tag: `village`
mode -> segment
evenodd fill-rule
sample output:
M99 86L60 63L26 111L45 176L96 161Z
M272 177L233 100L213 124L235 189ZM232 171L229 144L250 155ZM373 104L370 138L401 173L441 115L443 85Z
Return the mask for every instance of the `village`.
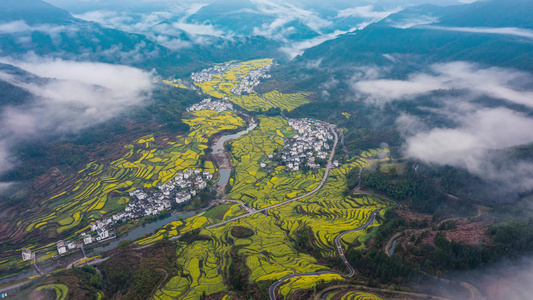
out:
M272 76L267 73L271 70L272 64L264 66L260 67L250 72L245 76L238 78L238 85L234 82L235 85L231 88L231 94L236 95L249 94L254 93L253 88L260 84L260 79L265 78L269 78ZM196 73L192 73L190 77L196 83L200 83L207 82L211 81L214 75L221 75L223 80L223 74L230 68L234 67L238 67L242 64L238 63L229 64L217 66L202 70L201 72ZM218 86L213 86L213 88L218 89Z
M271 70L272 65L268 65L259 68L256 70L250 72L247 76L239 78L240 80L239 85L232 88L231 91L234 95L241 95L244 93L250 94L254 93L254 87L260 84L260 79L265 78L270 78L271 76L270 74L266 74Z
M321 165L326 163L328 152L333 142L333 136L329 130L334 130L333 125L310 119L289 119L288 123L297 134L293 137L289 139L285 139L285 144L282 151L280 151L276 154L270 154L267 158L273 161L277 161L281 164L286 166L291 171L297 171L305 169L318 169ZM266 168L268 164L263 160L260 164L261 168ZM339 165L338 161L333 161L333 168Z
M188 108L187 107L187 112L197 111L204 110L211 110L219 112L228 111L229 109L229 111L233 110L233 105L230 103L219 100L214 101L210 98L208 98L203 100L199 103L195 104Z
M193 73L189 76L194 82L199 83L207 82L212 80L212 76L225 73L230 67L238 66L241 64L235 64L227 63L224 65L219 65L211 67L212 68L205 69L197 73Z
M209 182L213 178L213 174L206 170L196 169L189 169L179 173L167 183L157 186L157 191L146 191L140 188L129 192L130 201L123 211L114 214L109 218L104 218L96 221L90 224L90 231L81 233L80 236L81 242L59 240L56 244L58 254L61 255L95 242L102 242L112 239L116 237L115 229L117 225L129 221L138 222L141 217L155 216L164 211L168 211L175 207L182 205L190 201L198 192L207 188ZM35 253L26 248L22 250L22 258L24 262L35 258Z

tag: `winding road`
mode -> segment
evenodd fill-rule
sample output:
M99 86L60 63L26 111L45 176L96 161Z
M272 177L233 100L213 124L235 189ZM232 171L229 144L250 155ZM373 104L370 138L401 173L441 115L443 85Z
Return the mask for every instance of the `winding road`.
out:
M355 273L355 271L351 265L350 265L345 256L342 247L341 240L343 236L352 232L360 231L365 229L369 227L374 221L379 210L377 210L372 213L371 219L364 225L363 226L340 234L336 237L335 242L339 254L343 260L343 261L349 270L349 274L344 277L352 277Z
M255 209L246 205L245 203L239 200L230 199L226 198L225 198L221 200L232 203L236 203L240 204L241 208L242 208L249 213L255 212Z

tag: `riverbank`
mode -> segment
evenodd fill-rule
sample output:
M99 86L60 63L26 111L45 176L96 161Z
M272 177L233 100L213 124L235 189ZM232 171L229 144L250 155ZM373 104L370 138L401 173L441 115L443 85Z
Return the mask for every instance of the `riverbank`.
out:
M217 137L213 140L212 150L212 154L216 161L219 171L219 179L217 183L219 192L222 197L225 195L225 190L232 173L233 167L231 164L231 155L224 145L229 141L237 139L256 128L258 124L252 117L248 116L250 119L248 123L248 127L244 130L236 133L228 135L224 135Z

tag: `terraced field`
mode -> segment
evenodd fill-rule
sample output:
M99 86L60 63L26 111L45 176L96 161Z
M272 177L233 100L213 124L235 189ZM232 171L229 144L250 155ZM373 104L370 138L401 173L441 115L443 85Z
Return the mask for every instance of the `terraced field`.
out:
M369 293L352 291L348 292L342 296L333 294L332 295L327 297L326 299L333 299L334 296L338 296L334 298L345 300L381 300L383 299L375 295Z
M54 291L56 296L55 299L58 300L63 300L67 298L68 293L69 289L66 285L60 284L49 284L51 285L47 285L41 286L35 289L36 291L45 290L52 290Z
M306 98L311 94L309 93L303 93L283 94L275 90L274 91L267 93L262 96L269 101L277 107L281 108L282 110L286 110L290 111L304 104L312 102Z
M165 84L170 85L177 88L188 89L188 87L184 85L181 79L176 79L178 80L163 80L162 82Z
M226 287L223 282L223 278L219 271L220 261L219 253L223 253L230 249L227 246L209 241L198 241L187 247L181 248L178 253L179 257L177 263L182 271L181 275L174 277L161 289L155 294L155 299L199 299L203 292L210 294L226 290Z
M249 95L236 96L232 96L228 99L235 104L249 111L266 111L273 107L267 102L255 94L251 94Z
M315 245L324 255L334 257L338 255L334 245L334 240L337 235L341 233L361 226L368 222L373 211L380 208L384 208L390 205L387 201L378 197L374 196L359 194L348 197L343 197L343 192L346 186L345 180L345 176L350 169L356 166L356 162L331 170L330 177L325 186L317 193L301 200L270 210L269 214L275 217L278 221L279 226L285 230L292 236L296 230L306 225L313 230ZM344 237L343 241L350 243L366 235L365 231L351 233L348 238ZM377 221L372 226L378 226Z
M229 289L224 285L221 274L228 276L228 269L232 259L229 252L233 246L238 248L238 254L243 260L251 271L249 279L253 282L268 281L281 278L293 272L312 272L324 270L324 266L319 265L313 257L298 252L288 243L286 233L276 225L274 219L257 213L241 222L208 230L202 230L200 234L212 237L210 241L198 241L191 244L180 243L178 264L187 272L173 278L160 290L156 294L156 299L197 299L204 291L208 294ZM231 228L238 225L253 228L254 235L247 238L238 238L231 235ZM228 237L234 238L234 244L228 241Z
M317 284L322 283L327 283L333 281L338 281L343 280L343 277L337 274L323 274L321 275L311 276L291 278L292 279L287 280L285 284L280 287L278 293L286 298L293 292L302 289L310 289L314 288Z
M221 291L228 291L229 287L223 283L223 279L233 275L228 273L229 266L234 259L230 254L231 248L245 264L249 273L248 280L252 283L271 282L293 273L303 273L323 271L329 269L317 263L314 257L297 251L292 240L295 231L305 226L310 227L314 234L313 244L325 255L330 256L337 255L334 244L335 237L342 232L358 227L368 222L372 211L392 205L388 201L374 196L358 195L351 197L344 197L342 192L346 186L345 176L352 167L369 163L365 160L361 159L331 171L330 178L325 186L316 194L298 201L270 210L268 215L256 214L223 226L210 229L203 229L198 233L203 236L210 236L210 240L195 241L189 244L179 241L178 262L182 269L187 271L171 279L156 295L156 299L195 299L205 291L207 295ZM279 289L279 294L286 296L295 290L312 288L321 280L329 281L342 280L341 276L333 274L321 274L323 275L291 279ZM208 223L206 216L221 215L222 208L216 207L213 212L208 211L201 216L195 216L184 221L191 228L205 227ZM239 238L232 235L233 226L249 227L253 232L252 236ZM363 241L368 232L364 231L350 239ZM169 228L163 230L174 235L187 231ZM165 232L162 230L154 236L160 236ZM147 239L139 243L144 244L151 241ZM184 224L175 224L174 227Z
M215 168L212 162L206 161L204 165L199 165L199 157L207 147L208 137L223 130L236 129L245 125L245 121L232 112L197 111L193 113L193 117L183 121L191 125L191 130L188 134L174 138L156 142L153 135L145 136L124 147L129 150L125 156L106 165L95 162L89 163L85 169L79 171L79 179L74 186L65 187L65 190L42 202L43 210L49 212L31 220L25 231L39 229L59 234L75 228L80 229L76 234L85 229L82 224L88 225L89 221L109 212L116 210L124 206L129 201L125 194L131 190L139 187L150 188L166 182L175 176L177 172L190 168L199 168L215 172Z

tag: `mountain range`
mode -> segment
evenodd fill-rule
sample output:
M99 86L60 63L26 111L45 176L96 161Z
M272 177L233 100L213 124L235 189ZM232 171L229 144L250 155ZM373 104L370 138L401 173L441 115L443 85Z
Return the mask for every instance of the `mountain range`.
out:
M355 34L347 34L307 50L297 61L305 63L320 60L323 68L351 65L393 65L398 61L415 61L422 64L462 60L496 66L514 68L527 71L533 71L533 32L530 28L533 19L527 12L533 10L533 2L522 0L512 0L513 5L509 5L509 1L492 0L476 2L468 5L442 7L431 5L412 7L391 15L377 23L368 26ZM428 21L431 23L422 25L416 23ZM412 24L409 28L401 25Z

